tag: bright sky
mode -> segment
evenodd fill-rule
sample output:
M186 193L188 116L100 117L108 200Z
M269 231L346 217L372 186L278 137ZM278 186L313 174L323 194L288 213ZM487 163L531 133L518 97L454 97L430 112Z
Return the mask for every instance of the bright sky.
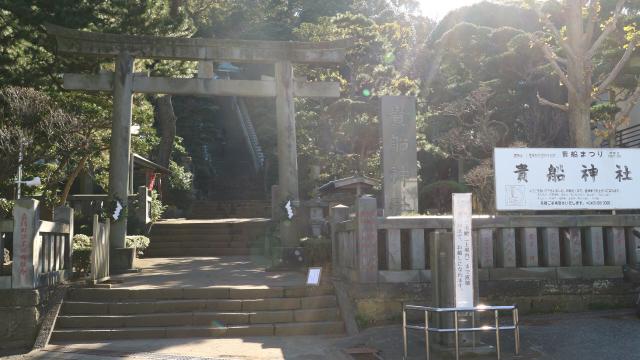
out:
M421 4L422 14L434 19L440 19L446 15L449 11L465 6L480 2L481 0L419 0Z

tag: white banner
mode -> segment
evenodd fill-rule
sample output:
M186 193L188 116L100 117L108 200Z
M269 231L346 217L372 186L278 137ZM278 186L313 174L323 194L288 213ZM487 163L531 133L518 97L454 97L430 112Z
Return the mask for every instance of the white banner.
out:
M454 264L455 298L456 307L474 307L474 302L473 256L472 233L472 197L471 193L453 193L452 198L453 226Z
M640 149L598 148L495 148L494 155L496 208L503 211L514 210L597 210L636 209L640 208Z

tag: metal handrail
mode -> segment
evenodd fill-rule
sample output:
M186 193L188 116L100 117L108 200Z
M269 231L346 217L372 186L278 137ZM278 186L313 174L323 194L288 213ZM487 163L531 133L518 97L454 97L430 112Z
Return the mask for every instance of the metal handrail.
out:
M629 148L636 147L640 147L640 123L617 131L615 135L616 147ZM602 142L605 147L609 145L609 141L606 140Z
M489 306L481 305L473 307L450 307L444 308L413 305L403 305L403 354L403 359L407 359L408 352L407 335L407 329L420 330L424 331L425 337L425 345L426 359L430 360L430 351L429 332L444 333L455 333L455 350L456 360L459 360L459 332L470 332L474 333L474 344L475 342L475 332L482 331L495 331L496 337L496 351L498 360L501 358L500 345L500 330L514 330L515 355L519 355L520 349L520 342L518 309L516 305L508 306ZM452 313L454 314L454 328L447 328L431 327L429 324L429 313ZM475 314L478 312L488 312L489 310L494 312L495 326L475 327ZM406 319L406 314L407 310L424 311L424 326L414 325L408 325ZM472 313L472 326L467 328L459 328L458 313L468 313ZM500 325L499 320L499 311L512 311L513 325Z
M254 128L243 100L234 96L230 98L232 106L238 118L250 152L251 154L255 170L258 171L264 166L264 154L260 145Z

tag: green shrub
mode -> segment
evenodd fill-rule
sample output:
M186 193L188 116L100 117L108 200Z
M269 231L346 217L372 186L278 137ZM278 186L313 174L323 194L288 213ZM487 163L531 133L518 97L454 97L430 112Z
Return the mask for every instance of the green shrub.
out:
M4 198L0 198L0 219L10 219L12 216L12 212L15 202L16 201L9 200Z
M155 222L161 218L162 214L168 206L164 205L163 205L162 201L159 199L159 195L157 191L153 190L151 193L150 210L150 218L152 222Z
M331 262L331 240L323 237L305 237L300 240L301 246L304 250L304 253L306 260L308 266L321 266Z
M73 251L72 260L73 267L76 273L83 273L85 274L90 272L90 265L91 249L79 249Z
M440 213L450 213L451 211L452 193L468 192L467 186L454 181L438 181L423 187L420 192L420 198L421 212L425 213L425 212L430 211Z
M82 234L76 234L73 236L72 243L73 252L72 259L72 264L75 272L80 273L88 273L90 270L91 242L91 238L89 236Z
M130 236L126 236L126 241L125 246L128 248L136 248L136 252L139 256L143 255L144 251L150 244L150 240L148 237L141 235L134 235Z
M75 234L73 237L72 246L74 251L77 250L87 249L91 249L91 239L89 236L82 234Z

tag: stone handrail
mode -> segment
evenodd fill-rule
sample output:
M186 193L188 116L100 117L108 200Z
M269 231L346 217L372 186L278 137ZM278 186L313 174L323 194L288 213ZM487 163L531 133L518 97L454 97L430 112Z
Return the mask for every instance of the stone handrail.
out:
M590 277L595 278L622 277L621 266L625 264L636 265L639 259L637 249L640 244L640 214L625 214L621 215L516 215L474 216L472 220L476 257L479 267L479 275L482 280L533 278L553 279ZM333 263L337 273L352 281L363 282L417 282L430 281L429 260L433 238L436 234L451 231L452 216L408 216L378 217L375 210L375 198L364 197L357 200L354 214L349 214L349 208L342 206L331 208L333 248Z
M53 285L67 279L71 272L71 266L73 227L73 209L66 207L57 207L54 212L54 221L43 221L39 219L39 202L34 199L21 199L16 201L13 213L13 220L5 220L0 222L0 233L12 233L13 243L12 265L10 281L8 276L0 282L0 288L33 289L48 285Z

